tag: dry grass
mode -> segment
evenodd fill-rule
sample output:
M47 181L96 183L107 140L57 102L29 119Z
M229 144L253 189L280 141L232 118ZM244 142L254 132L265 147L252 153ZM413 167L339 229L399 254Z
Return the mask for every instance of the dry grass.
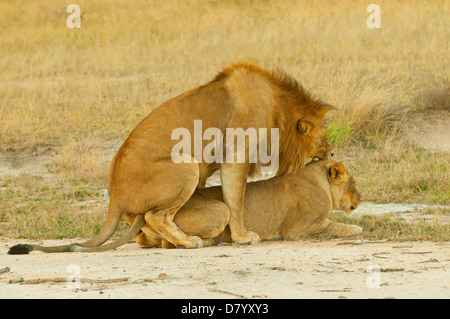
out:
M359 188L366 199L379 202L390 201L419 201L443 204L450 203L450 161L448 153L432 153L404 142L404 124L410 113L449 109L449 82L448 1L427 2L419 1L377 1L381 8L382 29L367 29L366 1L293 1L257 0L252 2L175 0L159 1L118 0L76 1L83 13L81 29L67 29L66 2L58 0L32 1L0 1L0 27L2 34L0 45L0 145L5 147L50 144L60 148L49 169L54 175L51 181L63 189L72 189L74 183L87 185L97 192L106 186L108 163L113 153L104 151L114 141L122 141L149 112L164 101L211 79L219 69L233 61L246 60L285 69L317 96L341 109L328 119L337 129L349 127L349 134L336 141L335 152L339 159L353 158L347 164L359 180ZM24 216L15 210L22 200L13 191L22 183L48 185L49 180L30 182L26 176L0 178L10 180L2 193L2 221L14 225L10 229L31 227L24 218L22 224L17 218L42 212L39 219L46 219L44 212L79 212L79 207L64 199L63 193L55 191L60 201L44 200L33 202L35 206ZM44 192L42 198L50 195Z
M395 150L391 144L385 148L375 149L352 148L344 152L342 157L346 166L357 179L358 189L361 193L364 200L379 203L424 203L446 205L450 205L450 154L446 152L429 152L423 149L410 146L395 145ZM347 156L351 156L349 161Z
M220 68L235 60L249 60L286 69L317 95L341 108L343 112L334 116L338 122L352 122L356 131L379 132L385 121L395 114L398 108L413 104L418 89L438 87L448 82L448 35L446 29L449 3L398 2L382 1L382 29L367 29L366 1L347 1L316 3L305 1L254 1L250 3L234 1L114 1L78 1L83 13L81 29L68 29L66 23L65 1L54 0L43 2L0 2L0 25L3 34L0 49L2 77L0 81L0 143L63 143L69 138L124 138L141 119L164 100L211 79Z
M23 238L57 238L90 237L95 233L99 231L104 221L107 204L104 197L98 189L86 184L81 184L76 180L53 181L38 177L22 176L8 178L0 183L0 231L0 236Z
M106 159L106 155L102 150L102 146L91 142L85 141L81 142L70 142L66 145L62 146L54 157L52 165L50 167L50 171L61 176L71 179L77 179L96 184L96 182L103 183L107 177L110 158Z
M443 83L437 86L428 87L421 89L414 100L414 103L419 110L450 110L450 83L446 82L448 83Z
M450 240L450 224L441 225L439 221L440 214L445 214L449 217L449 210L436 213L431 223L424 219L419 219L413 222L404 221L395 214L389 214L377 216L372 215L352 216L348 216L340 212L334 212L329 215L330 219L347 224L357 225L363 228L363 232L354 238L374 240L383 240L388 239L394 241L432 241L441 242Z

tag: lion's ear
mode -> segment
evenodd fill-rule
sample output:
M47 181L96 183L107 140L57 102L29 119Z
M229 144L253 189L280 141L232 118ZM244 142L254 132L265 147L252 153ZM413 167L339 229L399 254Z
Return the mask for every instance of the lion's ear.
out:
M309 120L305 118L303 118L299 120L297 124L297 129L300 134L305 134L311 132L311 131L314 127L314 124Z
M332 181L338 181L342 179L346 173L346 170L343 164L338 162L334 162L329 169L329 174Z

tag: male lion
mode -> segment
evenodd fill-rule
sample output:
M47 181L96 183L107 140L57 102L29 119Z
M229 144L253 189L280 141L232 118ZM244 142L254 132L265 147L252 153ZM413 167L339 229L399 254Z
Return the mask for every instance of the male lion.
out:
M298 240L307 236L316 235L321 235L329 237L346 237L358 234L362 231L361 227L354 225L348 225L332 221L327 218L328 213L333 209L349 212L357 208L361 201L361 196L356 189L355 180L341 163L326 160L308 163L305 168L294 173L275 177L267 180L249 183L246 188L244 210L244 223L246 228L251 231L257 232L262 240L282 239L287 240ZM222 201L222 191L219 186L196 190L190 200L176 213L174 221L186 234L200 236L207 246L220 242L231 242L229 229L226 225L230 214L228 208ZM154 233L151 229L144 226L138 237L137 243L142 246L149 247L156 246L170 248L174 246Z
M330 154L328 138L322 122L326 113L335 107L312 98L295 79L282 72L270 72L249 63L236 63L224 69L211 82L184 93L164 103L151 112L131 133L113 158L110 168L108 186L110 201L107 218L101 231L93 238L84 243L52 247L45 247L34 245L19 245L12 248L9 253L16 254L39 250L47 252L82 251L101 251L110 246L101 247L114 233L123 215L136 215L131 230L122 240L129 240L145 224L161 237L174 245L189 248L203 247L203 240L197 236L190 236L181 231L173 221L174 216L192 195L198 185L202 186L207 178L216 170L220 170L224 202L230 211L229 224L232 240L239 243L255 244L259 241L258 234L245 230L243 216L245 188L248 176L259 174L264 163L250 161L254 154L250 153L250 143L246 140L244 153L236 154L222 163L203 161L196 156L199 146L203 151L211 142L203 139L196 146L194 141L180 153L175 152L181 162L174 161L174 147L179 144L173 140L175 132L181 129L196 135L195 123L200 121L204 129L217 128L225 138L219 142L229 148L239 136L226 140L227 129L240 129L246 132L250 129L268 129L268 139L273 129L278 129L279 134L278 175L295 171L304 166L308 158L314 156L323 158ZM245 161L238 161L242 154Z

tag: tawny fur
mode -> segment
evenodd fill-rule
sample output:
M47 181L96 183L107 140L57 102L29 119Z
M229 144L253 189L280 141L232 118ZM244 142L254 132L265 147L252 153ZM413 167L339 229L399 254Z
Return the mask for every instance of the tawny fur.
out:
M156 109L137 126L119 150L111 166L109 189L112 204L122 213L135 214L145 214L145 220L159 236L177 246L192 247L200 247L204 244L198 236L188 236L172 223L176 213L192 195L199 182L204 181L216 170L220 169L224 202L231 212L229 224L234 241L241 243L255 243L259 241L258 235L245 229L242 215L247 177L256 171L260 163L248 163L248 148L245 163L212 163L174 164L170 158L171 150L177 141L171 141L171 134L174 129L184 127L190 132L194 132L194 120L202 119L203 130L210 127L219 128L225 137L226 128L272 128L280 128L280 162L277 174L292 172L304 166L310 156L326 157L329 153L328 140L322 121L326 113L334 108L329 105L313 99L293 78L282 72L270 72L248 63L238 63L226 68L211 82L187 92L164 103ZM306 119L308 124L303 133L299 132L297 125L300 119ZM194 156L194 141L192 141L190 156ZM203 141L203 150L209 141Z
M309 163L305 168L294 173L248 184L245 197L244 220L247 229L258 233L262 240L282 239L287 240L298 240L308 236L317 235L332 237L346 237L358 234L362 229L358 226L342 224L332 221L327 218L328 213L333 209L349 212L357 208L361 201L361 196L356 189L355 180L341 163L328 160ZM199 236L212 245L220 242L231 242L229 228L225 227L229 212L226 206L222 202L222 193L220 187L212 187L207 189L197 190L189 201L179 210L174 220L181 229L189 234ZM139 235L137 242L142 246L162 246L168 248L174 247L154 234L147 225L142 228L144 232Z

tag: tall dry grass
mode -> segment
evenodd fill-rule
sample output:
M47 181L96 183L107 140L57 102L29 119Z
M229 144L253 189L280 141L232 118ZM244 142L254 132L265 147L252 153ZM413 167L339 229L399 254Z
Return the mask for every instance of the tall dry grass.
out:
M59 148L58 152L55 155L49 168L51 172L69 179L75 179L82 180L96 184L101 184L105 179L108 173L109 163L112 156L111 151L105 151L103 145L89 141L82 140L84 141L71 141L67 144Z
M322 2L300 1L151 1L77 1L83 13L80 30L66 27L66 2L58 0L42 2L17 1L0 3L0 25L2 32L0 47L0 143L62 143L69 138L82 139L87 135L104 139L123 138L142 118L163 101L211 79L220 68L235 60L250 60L264 65L284 68L318 96L343 109L332 118L343 123L352 122L355 133L363 130L377 132L398 108L412 106L420 88L438 88L448 82L448 2L398 1L379 1L382 17L382 29L369 29L366 25L366 1L328 1Z

